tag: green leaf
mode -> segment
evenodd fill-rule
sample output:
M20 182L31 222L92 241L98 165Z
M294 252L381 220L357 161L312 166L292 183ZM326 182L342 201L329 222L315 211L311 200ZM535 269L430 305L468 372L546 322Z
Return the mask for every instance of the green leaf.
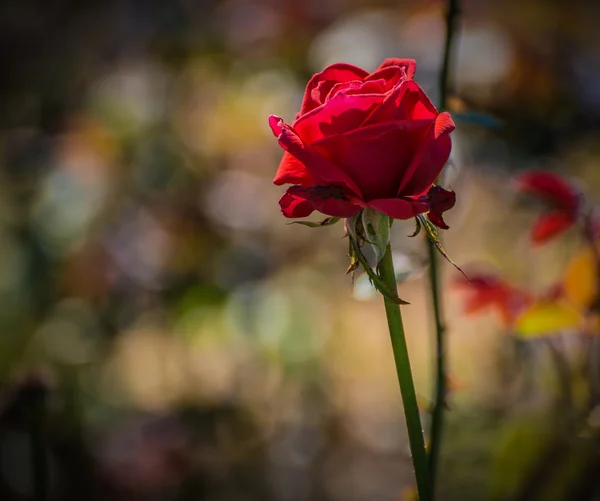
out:
M374 251L376 260L376 266L379 264L385 253L390 237L390 217L373 209L366 207L362 213L362 225L366 236L366 240L372 247Z
M470 282L469 278L467 276L464 272L449 256L443 247L438 237L438 232L435 226L423 215L418 215L417 217L422 225L425 229L429 238L435 246L439 253L452 265Z
M335 224L342 219L338 217L329 217L320 222L302 221L293 221L286 224L297 224L312 228L319 227L329 226Z
M357 241L351 235L349 239L355 256L363 267L374 287L383 295L398 305L405 305L411 304L399 298L396 291L390 291L387 287L382 278L376 273L373 270L364 256Z

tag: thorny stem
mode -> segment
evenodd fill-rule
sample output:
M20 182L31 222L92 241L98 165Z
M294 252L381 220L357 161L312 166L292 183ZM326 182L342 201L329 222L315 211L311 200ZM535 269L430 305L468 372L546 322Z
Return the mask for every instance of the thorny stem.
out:
M430 289L435 320L436 336L436 346L435 350L436 372L435 393L434 406L430 426L429 470L431 479L431 489L434 493L436 481L445 406L447 377L446 376L446 363L444 339L445 328L441 308L441 296L439 286L439 277L436 250L432 241L427 238L428 252L430 265L429 272ZM442 110L446 108L447 95L451 54L456 31L457 18L459 13L459 0L448 0L446 15L446 34L443 58L439 78L439 109Z
M400 308L392 299L384 296L384 302L395 362L402 398L404 411L408 433L418 492L420 501L433 501L433 493L431 486L427 456L419 412L409 358ZM390 244L388 243L385 253L378 267L379 275L389 289L395 292L397 288Z

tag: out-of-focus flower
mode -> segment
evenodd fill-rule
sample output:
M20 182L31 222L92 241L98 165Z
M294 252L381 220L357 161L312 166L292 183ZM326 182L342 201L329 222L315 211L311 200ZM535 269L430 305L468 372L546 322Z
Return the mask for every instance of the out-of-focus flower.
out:
M519 315L515 323L515 334L520 337L527 338L541 337L566 332L579 331L582 326L583 316L571 305L564 301L541 301L533 304Z
M572 257L564 271L561 284L565 296L570 303L583 310L589 308L595 302L598 292L598 277L597 260L595 252L588 246Z
M474 275L469 274L468 280L463 277L459 277L456 283L457 286L467 291L467 298L464 306L466 314L472 314L477 313L489 307L499 313L504 324L512 327L519 316L532 301L531 295L521 290L502 279L493 275L488 275L484 274Z
M451 148L450 134L455 128L449 113L439 113L421 88L412 80L415 70L414 60L388 59L371 75L363 69L344 63L332 64L308 82L300 112L291 126L275 115L269 118L270 126L285 152L274 180L276 185L293 184L279 201L285 217L305 217L316 210L333 217L351 217L367 206L396 219L408 219L430 211L432 223L447 228L440 214L454 205L454 194L432 185L447 161Z
M557 174L542 170L536 170L523 173L517 176L516 180L518 189L529 193L541 199L549 205L549 209L538 218L533 225L531 233L531 239L534 244L539 244L559 235L575 224L579 214L581 203L580 193L572 184Z

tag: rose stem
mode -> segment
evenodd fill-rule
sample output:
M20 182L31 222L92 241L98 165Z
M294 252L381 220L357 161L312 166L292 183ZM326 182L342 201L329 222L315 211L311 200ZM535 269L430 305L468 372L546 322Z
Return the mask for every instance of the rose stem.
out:
M390 299L384 296L384 302L395 362L402 398L417 486L420 501L433 501L425 444L408 353L401 313L399 306ZM379 274L389 290L396 292L397 288L390 244L388 243L385 253L378 267Z
M431 297L435 320L435 328L436 332L435 341L435 356L436 374L434 406L430 426L430 433L429 468L431 480L431 490L435 492L437 469L439 459L445 404L447 379L446 374L446 362L444 338L445 328L441 308L441 297L439 285L439 278L436 249L430 239L427 239L429 262L429 276ZM439 86L438 107L440 111L445 109L449 76L450 60L454 38L456 33L456 23L459 12L459 0L448 0L446 15L446 34L443 58L439 78Z

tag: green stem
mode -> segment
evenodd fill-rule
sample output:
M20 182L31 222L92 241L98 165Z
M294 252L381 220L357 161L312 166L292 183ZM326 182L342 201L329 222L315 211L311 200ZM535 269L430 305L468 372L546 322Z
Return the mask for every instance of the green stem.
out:
M435 491L445 408L446 404L445 400L447 391L446 386L447 381L444 339L445 328L441 308L441 296L439 286L439 279L436 250L432 241L427 239L428 252L430 265L429 270L430 288L436 328L435 346L436 373L434 406L430 426L429 470L431 475L432 489ZM448 0L446 16L446 34L443 59L439 77L439 109L442 110L446 108L447 95L451 54L456 28L456 23L459 10L458 0Z
M402 398L417 486L420 501L433 501L427 459L427 455L410 364L402 319L399 306L389 298L384 296L384 302L393 351ZM389 290L396 292L397 288L390 244L388 243L385 253L378 267L379 274Z

